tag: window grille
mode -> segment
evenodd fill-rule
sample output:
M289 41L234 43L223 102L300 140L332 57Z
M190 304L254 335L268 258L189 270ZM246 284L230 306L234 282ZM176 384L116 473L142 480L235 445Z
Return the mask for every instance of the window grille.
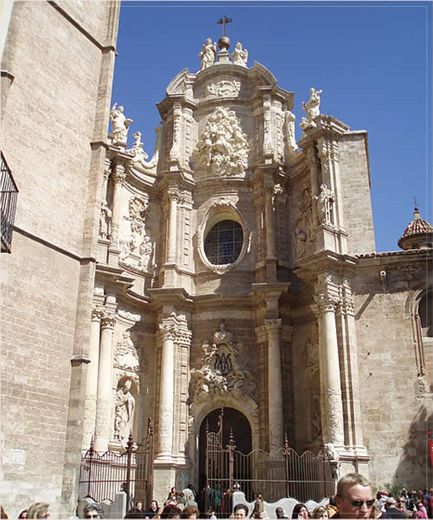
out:
M207 235L204 242L204 247L205 253L210 263L214 265L222 265L234 263L239 256L242 248L243 240L243 232L240 224L231 220L224 220L214 225Z

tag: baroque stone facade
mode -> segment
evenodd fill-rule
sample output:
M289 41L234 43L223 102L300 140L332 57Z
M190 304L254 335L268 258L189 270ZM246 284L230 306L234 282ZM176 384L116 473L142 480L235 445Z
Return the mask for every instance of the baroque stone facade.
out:
M370 195L366 131L352 131L346 124L320 112L320 97L327 93L311 88L309 101L303 103L302 138L295 139L294 94L279 87L273 75L261 64L248 65L248 53L239 42L230 56L226 39L218 48L209 37L200 52L201 66L197 74L184 70L170 82L165 98L157 105L162 118L152 159L144 150L139 129L135 129L127 107L105 104L93 118L95 125L73 151L74 171L84 172L89 141L94 155L79 181L92 191L84 201L75 177L50 187L49 201L63 200L56 229L50 221L47 204L37 208L29 168L14 146L17 118L22 117L12 100L21 93L10 90L5 151L16 166L23 199L13 253L5 262L4 339L6 356L2 362L4 414L20 413L21 423L3 429L3 474L7 505L30 497L58 502L58 511L73 511L78 490L79 454L94 440L97 451L121 450L131 432L136 440L144 437L149 416L155 425L154 497L162 500L171 486L200 485L200 429L210 414L221 407L231 407L244 416L251 428L251 446L276 454L286 434L290 445L299 451L327 449L342 473L357 470L370 475L376 484L399 483L414 487L424 486L425 440L432 416L433 342L427 302L431 301L431 242L413 241L420 228L430 238L428 225L413 225L405 235L403 252L375 253ZM112 55L118 6L102 2L95 17L104 15L112 31L102 75L107 89L111 89ZM32 411L36 405L46 412L43 440L53 446L48 454L37 446L42 442ZM35 15L34 3L22 3L12 16L29 24ZM34 367L24 379L13 369L25 359ZM60 7L43 3L47 16L64 16ZM49 461L55 483L49 493L44 461ZM32 337L26 336L28 315L41 315L33 325ZM67 114L80 129L86 128L80 114ZM30 40L14 44L22 53L29 52ZM42 382L39 374L49 366L56 366ZM18 72L20 63L11 60L9 67ZM38 269L32 257L37 256L44 270ZM128 130L135 143L128 149ZM36 222L27 216L40 210ZM110 117L113 131L106 134Z

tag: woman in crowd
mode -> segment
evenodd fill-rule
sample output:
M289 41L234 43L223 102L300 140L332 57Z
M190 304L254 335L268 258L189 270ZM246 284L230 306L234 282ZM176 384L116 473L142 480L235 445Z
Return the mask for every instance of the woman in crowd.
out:
M48 503L40 502L36 502L31 505L28 509L27 514L27 518L30 519L44 519L49 518L50 515L49 515L48 511L49 505Z
M304 503L297 503L293 509L291 518L297 520L308 520L309 518L308 510Z
M317 519L327 519L329 518L328 511L326 507L322 505L318 505L313 511L312 516L312 518Z

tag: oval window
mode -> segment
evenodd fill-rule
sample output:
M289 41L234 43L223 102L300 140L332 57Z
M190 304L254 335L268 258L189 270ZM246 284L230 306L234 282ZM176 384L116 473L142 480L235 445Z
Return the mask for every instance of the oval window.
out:
M204 251L209 262L214 265L232 264L238 259L243 245L243 234L242 227L238 222L231 220L224 220L219 222L210 229L204 241Z

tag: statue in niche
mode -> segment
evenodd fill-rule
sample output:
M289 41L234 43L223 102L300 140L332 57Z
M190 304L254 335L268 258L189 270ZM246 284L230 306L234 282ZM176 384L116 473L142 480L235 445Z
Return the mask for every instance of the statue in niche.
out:
M300 216L296 222L294 236L295 234L296 246L296 257L299 258L305 253L306 247L313 239L312 205L310 188L304 188L299 204L299 210Z
M305 112L307 117L302 118L301 127L303 130L317 126L314 120L320 113L320 96L323 90L317 90L314 88L310 88L310 98L308 102L302 102L302 107Z
M219 328L214 334L212 343L204 342L201 347L202 351L202 366L198 369L192 369L191 374L189 394L189 403L200 401L214 395L222 395L230 393L239 398L253 397L256 389L256 384L252 375L248 370L243 369L239 363L240 351L240 347L233 342L233 335L226 328L224 322L221 322Z
M249 148L247 139L240 126L240 123L235 112L219 106L210 117L193 153L193 161L203 168L208 169L214 174L223 176L244 174L245 170L248 165L248 160Z
M232 54L233 63L240 66L247 67L248 53L247 49L243 48L241 43L237 41L237 43L234 50Z
M112 213L111 209L108 207L106 199L101 202L101 207L99 225L99 236L103 239L107 239L111 238L111 233Z
M295 128L295 123L296 117L290 110L286 110L284 118L285 132L287 146L289 153L293 153L299 151L299 149L296 141Z
M320 191L319 195L315 197L317 201L318 205L318 213L320 222L329 225L333 225L333 206L335 201L335 197L333 192L328 188L326 184L322 183L320 186Z
M112 124L112 140L113 144L126 145L128 132L128 128L134 120L127 118L124 114L124 110L123 106L117 106L117 103L115 103L110 113L110 116Z
M201 60L201 64L200 71L201 71L209 67L215 63L217 50L216 44L212 42L211 38L207 38L199 54Z
M140 259L138 265L144 269L144 270L148 270L153 251L153 244L151 241L149 236L145 235L141 244L139 248L140 255Z
M132 383L131 379L126 379L117 390L115 402L115 412L114 433L115 439L119 441L122 446L126 446L130 434L132 430L135 405L135 399L130 391L131 389Z

